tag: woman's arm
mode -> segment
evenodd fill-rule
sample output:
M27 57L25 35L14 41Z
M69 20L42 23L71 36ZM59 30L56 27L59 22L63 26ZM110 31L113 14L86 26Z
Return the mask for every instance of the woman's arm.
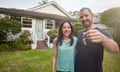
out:
M56 61L57 53L56 42L54 40L53 45L53 53L52 66L52 72L57 72L55 71L56 65Z

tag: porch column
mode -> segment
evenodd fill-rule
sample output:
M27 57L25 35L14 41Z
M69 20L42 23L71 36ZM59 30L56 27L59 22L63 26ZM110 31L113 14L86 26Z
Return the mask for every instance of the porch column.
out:
M21 17L21 24L23 24L23 17Z
M55 20L52 20L53 24L53 29L55 29Z
M45 27L46 23L46 19L43 19L43 32L47 32L45 31L46 25Z

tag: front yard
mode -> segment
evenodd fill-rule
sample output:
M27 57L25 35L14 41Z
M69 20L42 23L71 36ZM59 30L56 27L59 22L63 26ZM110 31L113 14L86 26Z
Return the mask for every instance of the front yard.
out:
M10 52L0 52L0 72L50 72L51 70L51 63L52 49L48 49L50 50L32 50L26 51Z
M52 68L51 64L52 60L51 62L52 58L52 49L47 49L49 50L33 50L25 51L9 52L0 52L0 72L51 72L51 68ZM104 72L120 72L120 53L118 54L111 54L105 51L104 62L103 64L104 68Z

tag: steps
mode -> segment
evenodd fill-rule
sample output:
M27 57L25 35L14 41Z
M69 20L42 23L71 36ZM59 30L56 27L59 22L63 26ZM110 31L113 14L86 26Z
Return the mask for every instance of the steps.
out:
M37 48L40 49L48 49L48 46L46 42L44 41L46 40L39 40L41 41L37 41Z

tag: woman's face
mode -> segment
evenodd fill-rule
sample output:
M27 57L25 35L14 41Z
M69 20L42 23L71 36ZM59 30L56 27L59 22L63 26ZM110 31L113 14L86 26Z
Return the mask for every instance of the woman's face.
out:
M65 22L63 25L62 30L63 36L68 37L69 37L69 36L71 33L71 27L69 23Z

